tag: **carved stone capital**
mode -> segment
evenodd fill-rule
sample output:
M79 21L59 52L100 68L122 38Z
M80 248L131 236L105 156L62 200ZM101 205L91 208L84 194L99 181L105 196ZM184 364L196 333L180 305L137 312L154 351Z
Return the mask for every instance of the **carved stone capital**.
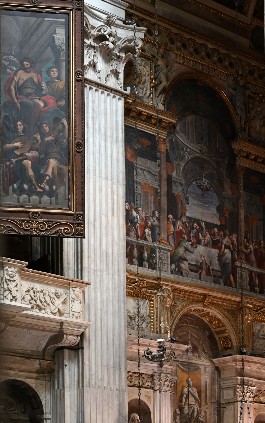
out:
M241 384L236 386L236 400L240 402L240 401L247 402L252 402L255 396L256 390L256 386L250 385L245 385Z
M126 25L113 16L109 14L97 11L90 7L86 7L85 28L85 77L117 89L123 89L123 73L126 62L131 58L139 53L145 29L137 27L133 25Z
M174 393L174 389L173 391L174 385L174 380L171 375L163 373L154 373L153 376L153 390L162 393L170 392L168 393Z

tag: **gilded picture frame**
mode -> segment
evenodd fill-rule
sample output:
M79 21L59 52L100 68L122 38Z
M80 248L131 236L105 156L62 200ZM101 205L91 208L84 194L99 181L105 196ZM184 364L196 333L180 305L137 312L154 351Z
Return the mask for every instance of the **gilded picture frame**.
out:
M17 0L10 3L0 0L0 20L1 100L0 123L1 159L0 180L0 234L36 235L74 237L84 237L84 117L83 36L83 0Z

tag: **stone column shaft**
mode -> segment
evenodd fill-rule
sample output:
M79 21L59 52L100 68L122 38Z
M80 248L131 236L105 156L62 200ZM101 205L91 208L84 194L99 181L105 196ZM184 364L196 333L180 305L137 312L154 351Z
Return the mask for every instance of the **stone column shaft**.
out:
M81 350L74 350L64 349L56 351L55 356L56 366L54 382L54 390L53 413L52 422L59 423L63 422L66 423L83 422L83 400L82 385L83 383L82 366L80 366L80 358Z

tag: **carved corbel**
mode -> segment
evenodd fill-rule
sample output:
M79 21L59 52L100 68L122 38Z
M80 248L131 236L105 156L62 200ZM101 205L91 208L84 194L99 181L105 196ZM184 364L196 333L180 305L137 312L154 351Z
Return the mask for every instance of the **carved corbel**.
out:
M57 334L52 335L48 340L43 350L43 357L45 358L53 355L56 349L60 347L69 347L67 348L73 347L78 344L78 343L80 339L80 335L79 334L75 334L67 333L65 329L64 328L63 322L61 322L60 327L60 328Z

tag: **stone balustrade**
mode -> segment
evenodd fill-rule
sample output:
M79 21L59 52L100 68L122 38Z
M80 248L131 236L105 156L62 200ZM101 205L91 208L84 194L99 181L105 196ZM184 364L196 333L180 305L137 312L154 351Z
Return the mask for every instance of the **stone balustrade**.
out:
M6 304L13 303L26 306L27 310L41 315L52 316L56 316L62 318L68 318L76 320L84 320L84 290L88 283L78 280L73 280L63 277L33 270L26 268L27 263L5 258L0 258L0 301Z
M77 344L81 334L85 331L89 324L86 320L85 313L85 290L89 284L83 281L64 277L29 269L26 262L1 257L0 262L0 310L2 330L2 336L1 349L24 350L37 350L41 354L46 354L48 350L53 351L58 346L73 346Z

